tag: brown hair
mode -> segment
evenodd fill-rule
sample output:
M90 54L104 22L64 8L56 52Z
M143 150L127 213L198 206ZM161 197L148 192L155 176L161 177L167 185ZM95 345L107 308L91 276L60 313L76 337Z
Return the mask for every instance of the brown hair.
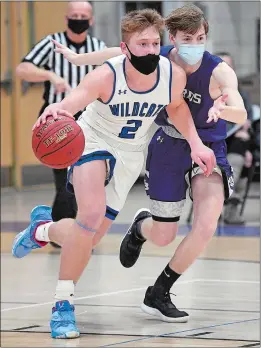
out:
M160 36L163 32L164 28L164 20L162 16L155 10L151 9L145 9L141 10L137 10L129 12L122 18L121 23L121 32L123 41L128 41L130 35L137 32L141 32L149 27L153 26L157 31L158 29Z
M178 8L171 12L169 16L165 20L165 24L170 34L174 36L176 35L177 31L182 31L186 33L194 35L201 27L203 23L206 35L208 33L209 27L208 22L204 15L203 11L195 5L185 5L185 6Z

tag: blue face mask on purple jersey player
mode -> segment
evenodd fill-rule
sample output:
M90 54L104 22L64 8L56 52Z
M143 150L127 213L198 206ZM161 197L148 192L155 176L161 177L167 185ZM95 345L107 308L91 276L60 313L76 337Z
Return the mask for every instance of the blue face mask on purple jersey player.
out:
M205 44L178 44L177 46L178 50L178 54L182 59L183 61L189 65L194 65L198 63L202 58L205 51Z

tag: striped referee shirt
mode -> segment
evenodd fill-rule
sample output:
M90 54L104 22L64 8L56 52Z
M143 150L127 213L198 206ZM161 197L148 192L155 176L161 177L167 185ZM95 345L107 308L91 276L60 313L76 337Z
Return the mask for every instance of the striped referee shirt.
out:
M88 72L92 71L96 67L91 65L81 66L77 66L71 63L61 54L54 52L54 44L49 40L54 39L79 54L102 50L107 47L104 42L87 34L86 40L82 43L75 43L70 40L65 32L58 32L47 36L37 43L27 55L23 58L22 62L30 62L37 66L37 67L52 71L57 75L65 79L72 88L76 87ZM68 91L61 93L55 93L55 87L49 81L45 81L45 86L43 98L44 98L45 102L49 104L61 101L68 93Z

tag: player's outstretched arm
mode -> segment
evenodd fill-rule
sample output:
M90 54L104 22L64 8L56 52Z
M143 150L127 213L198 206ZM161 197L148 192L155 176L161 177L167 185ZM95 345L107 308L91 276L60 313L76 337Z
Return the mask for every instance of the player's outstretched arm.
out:
M242 124L246 121L247 117L247 113L244 104L243 100L238 90L238 80L234 70L230 67L224 62L222 62L213 71L212 75L216 81L219 86L222 93L222 96L215 101L213 107L209 111L208 115L209 117L207 122L216 121L220 118L238 124Z
M114 76L112 71L107 64L102 66L87 74L77 87L71 91L69 95L67 96L59 103L50 104L44 111L43 113L38 119L33 128L40 126L41 123L45 123L48 116L52 116L55 120L59 115L63 115L71 117L81 110L82 110L86 107L91 103L100 98L102 100L106 102L110 97L112 93L113 87Z
M122 54L120 47L116 47L106 48L103 50L88 53L82 54L78 54L74 52L67 47L63 45L55 40L52 39L52 41L55 45L55 49L54 50L55 52L63 54L66 59L73 64L80 66L81 65L101 65L107 60L116 56L118 56Z
M207 176L211 174L216 164L215 156L212 150L205 146L203 144L197 133L193 119L190 111L183 97L183 91L185 87L186 83L186 76L184 70L175 64L173 62L172 67L172 73L173 71L172 81L171 102L166 108L169 117L173 124L184 137L188 142L191 148L191 156L193 160L200 166L203 171Z

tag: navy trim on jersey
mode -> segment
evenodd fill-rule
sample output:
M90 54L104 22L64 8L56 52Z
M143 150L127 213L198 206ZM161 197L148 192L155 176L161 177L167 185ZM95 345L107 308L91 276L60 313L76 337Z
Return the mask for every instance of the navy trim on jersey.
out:
M154 86L149 90L140 92L133 90L128 86L126 76L126 58L124 58L123 65L123 69L125 80L127 85L131 92L132 91L134 93L139 94L143 94L152 92L157 86L159 82L160 78L160 66L158 63L157 70L157 80Z
M115 220L119 212L120 211L117 211L108 206L106 206L106 212L105 217L106 217L111 220Z
M161 46L160 49L160 55L164 57L169 58L169 55L171 51L174 47L173 45L170 45L166 46Z
M109 171L109 175L106 179L105 182L105 186L107 186L110 181L112 177L114 172L114 168L116 163L116 159L115 158L112 154L107 151L96 151L89 154L83 156L75 163L71 166L68 172L67 178L67 182L66 187L68 192L73 193L74 193L73 185L71 184L69 180L75 166L79 166L85 163L90 162L96 160L109 160L109 167L110 167Z
M116 72L114 68L110 62L107 61L103 63L106 64L110 67L114 74L114 76L113 89L112 94L110 98L107 102L103 102L100 98L98 100L102 103L106 105L109 104L113 97L115 93L116 81Z
M170 73L169 88L169 101L171 104L172 89L172 64L170 60L169 59L170 67Z

